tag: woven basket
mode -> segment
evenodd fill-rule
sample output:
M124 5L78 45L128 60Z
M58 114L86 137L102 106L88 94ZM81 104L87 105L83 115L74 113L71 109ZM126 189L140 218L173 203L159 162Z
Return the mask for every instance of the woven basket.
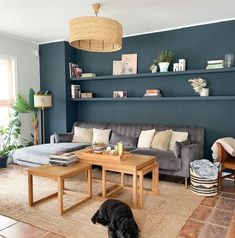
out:
M190 188L192 192L198 195L205 196L216 196L218 192L218 179L212 180L204 178L200 176L191 168L190 169Z

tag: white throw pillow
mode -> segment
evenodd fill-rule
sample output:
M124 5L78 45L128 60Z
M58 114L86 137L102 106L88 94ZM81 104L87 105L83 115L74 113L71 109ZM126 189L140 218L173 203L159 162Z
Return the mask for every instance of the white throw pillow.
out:
M92 144L98 143L102 143L107 144L109 143L109 140L111 129L105 129L107 130L101 129L99 129L93 128L93 139Z
M169 150L174 151L174 147L176 142L181 142L187 140L188 136L188 132L184 132L172 131L171 136L169 147Z
M153 130L149 130L141 131L138 141L138 146L136 147L141 148L150 148L155 132L155 129L151 129Z
M87 143L91 144L92 142L93 132L92 128L87 128L75 127L74 130L74 136L72 142L81 143Z

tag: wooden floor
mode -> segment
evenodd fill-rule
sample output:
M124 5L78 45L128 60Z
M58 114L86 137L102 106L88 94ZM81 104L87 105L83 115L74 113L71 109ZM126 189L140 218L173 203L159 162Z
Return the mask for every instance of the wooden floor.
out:
M177 237L178 238L224 238L235 238L235 183L232 181L224 181L222 192L216 197L209 197L204 199L199 207L195 210L191 216L182 228ZM0 215L0 237L11 238L61 238L63 237L58 235L34 226ZM0 177L9 177L13 173L19 173L19 167L11 164L7 169L1 170ZM164 176L160 176L160 179L166 180L179 183L180 182L184 182L177 179L170 177Z

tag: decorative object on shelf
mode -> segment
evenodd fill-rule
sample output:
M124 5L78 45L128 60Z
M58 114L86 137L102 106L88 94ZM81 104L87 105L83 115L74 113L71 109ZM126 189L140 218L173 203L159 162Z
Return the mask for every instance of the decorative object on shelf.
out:
M120 60L116 61L113 61L113 75L121 75L122 73L122 61Z
M207 86L207 82L206 79L200 78L192 78L194 79L189 79L188 81L191 85L193 88L193 89L195 92L196 93L200 95L200 93L203 91L201 90ZM208 92L209 94L209 91Z
M200 92L200 96L209 96L209 88L202 88L202 91Z
M179 59L179 63L178 70L181 71L185 71L186 69L186 59Z
M92 5L92 6L96 16L92 16L78 17L70 20L69 25L69 42L72 47L83 50L87 51L96 52L111 52L120 50L122 47L122 25L117 21L109 18L101 17L97 17L100 6L99 2Z
M95 97L95 93L87 92L83 92L85 93L81 93L81 98L91 98Z
M160 72L168 72L168 69L170 64L173 59L174 59L175 55L172 51L161 51L153 60L154 63L159 65L160 69Z
M225 67L232 67L234 64L234 54L228 53L230 54L225 54L225 60L224 61Z
M127 98L127 91L113 91L113 98Z
M157 65L153 63L150 67L149 69L150 69L152 73L156 73L158 68L157 69Z
M80 85L71 85L71 98L80 98L81 94Z
M173 66L173 71L179 71L179 63L174 63Z
M81 67L80 69L78 65L73 63L69 63L69 68L70 78L78 78L82 76L82 70Z
M137 74L137 54L123 54L122 57L122 74Z
M45 127L44 112L45 108L53 107L52 106L52 96L49 91L46 91L44 94L40 92L34 95L34 107L36 108L40 108L42 111L42 142L44 145L45 141Z
M94 73L82 73L81 77L83 78L87 78L96 77L96 74Z
M206 69L219 69L224 68L224 60L209 60L207 61L207 65Z
M143 95L148 97L149 96L162 96L160 92L160 89L147 89L145 94Z

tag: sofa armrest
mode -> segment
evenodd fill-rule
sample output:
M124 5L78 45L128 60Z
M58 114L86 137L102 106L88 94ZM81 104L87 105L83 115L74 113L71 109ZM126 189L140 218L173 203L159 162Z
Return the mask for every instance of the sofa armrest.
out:
M51 144L55 143L55 135L54 134L50 136L50 142Z
M192 144L182 147L181 152L182 171L182 174L184 174L184 177L189 177L189 172L190 162L194 161L192 160L196 160L200 159L200 145L198 144Z

